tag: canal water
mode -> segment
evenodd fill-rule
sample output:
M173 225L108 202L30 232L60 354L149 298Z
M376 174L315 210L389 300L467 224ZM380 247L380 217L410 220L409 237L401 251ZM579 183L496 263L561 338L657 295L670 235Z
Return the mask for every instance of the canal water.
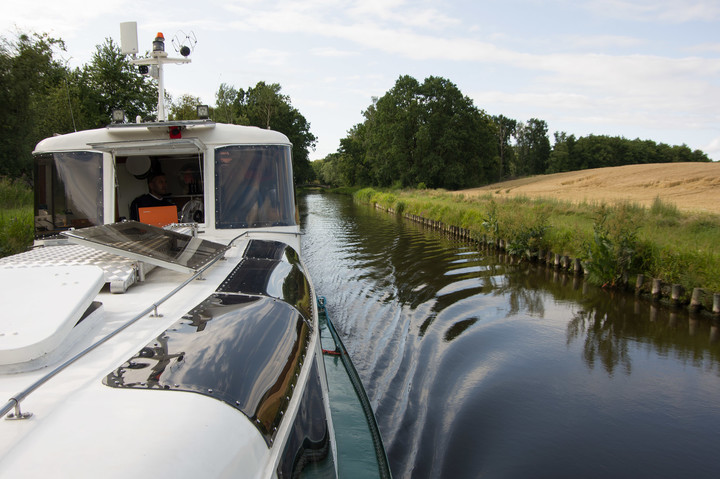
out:
M608 293L585 285L582 280L534 266L509 264L504 257L367 206L354 204L349 197L314 193L299 198L305 260L319 295L326 296L329 312L361 376L376 413L395 478L518 478L667 477L720 478L720 331L717 323L707 318L690 317L687 312L658 307L627 294Z

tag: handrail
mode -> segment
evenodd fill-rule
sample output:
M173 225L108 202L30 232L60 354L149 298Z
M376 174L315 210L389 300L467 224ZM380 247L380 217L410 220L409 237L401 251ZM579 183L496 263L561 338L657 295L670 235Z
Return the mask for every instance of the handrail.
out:
M228 244L230 246L237 240L247 235L254 233L261 233L282 234L298 236L303 236L306 234L299 231L295 232L287 231L263 230L251 230L249 229L233 238Z
M41 386L72 364L133 324L146 315L154 311L157 312L157 307L162 304L198 277L213 264L225 256L219 255L212 260L196 272L188 279L182 283L158 301L154 303L137 315L87 348L58 366L24 390L10 398L6 404L0 410L0 418L15 408L14 418L19 419L30 416L27 413L23 414L20 409L20 402Z

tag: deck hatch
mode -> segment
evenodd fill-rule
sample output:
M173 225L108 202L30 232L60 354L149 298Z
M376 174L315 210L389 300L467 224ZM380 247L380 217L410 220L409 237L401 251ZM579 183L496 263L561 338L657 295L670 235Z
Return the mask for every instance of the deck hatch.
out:
M266 297L214 294L190 311L180 320L106 377L102 382L110 387L194 392L220 400L243 412L261 433L270 447L295 389L297 378L307 353L310 336L307 324L295 309L281 301Z

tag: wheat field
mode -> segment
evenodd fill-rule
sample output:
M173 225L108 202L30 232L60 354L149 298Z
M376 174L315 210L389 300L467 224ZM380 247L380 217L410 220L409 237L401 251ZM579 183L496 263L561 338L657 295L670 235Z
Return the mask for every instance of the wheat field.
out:
M706 212L720 215L720 163L666 163L658 164L632 165L585 170L532 177L498 183L479 188L457 191L456 193L468 196L489 194L500 197L517 196L552 198L571 202L612 203L628 202L648 207L659 197L664 203L672 203L680 210L690 212Z

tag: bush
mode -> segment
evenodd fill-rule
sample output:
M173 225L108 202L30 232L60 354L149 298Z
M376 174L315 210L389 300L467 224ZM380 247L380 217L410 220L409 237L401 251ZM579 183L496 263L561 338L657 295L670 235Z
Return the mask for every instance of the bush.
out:
M613 287L626 284L629 273L639 269L635 260L638 247L637 235L639 224L631 213L631 208L624 204L611 213L604 205L599 208L593 229L593 236L591 241L586 242L586 253L588 280L599 285Z

